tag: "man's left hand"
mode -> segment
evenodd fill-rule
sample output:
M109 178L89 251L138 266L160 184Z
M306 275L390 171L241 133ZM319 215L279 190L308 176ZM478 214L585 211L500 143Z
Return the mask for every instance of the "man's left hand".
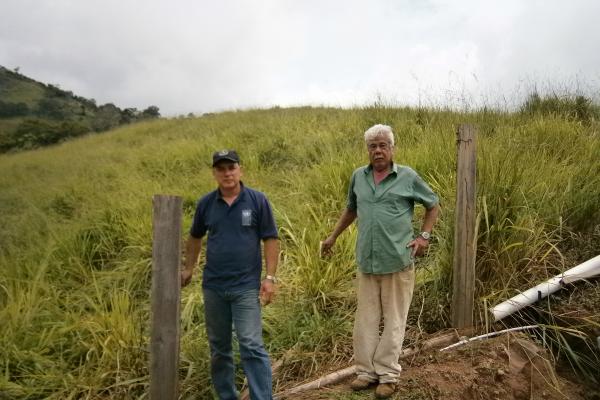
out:
M419 256L419 257L424 255L426 250L429 245L429 241L425 239L420 236L417 237L417 238L408 243L407 247L411 247L412 248L411 252L411 256L414 257Z
M269 279L263 279L261 284L259 297L262 305L265 306L269 304L274 300L275 294L275 290L276 288L274 282Z

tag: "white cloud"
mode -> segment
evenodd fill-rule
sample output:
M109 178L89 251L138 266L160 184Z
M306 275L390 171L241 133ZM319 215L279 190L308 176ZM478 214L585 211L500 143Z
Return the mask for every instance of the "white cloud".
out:
M255 2L247 0L193 1L41 0L4 0L0 17L0 64L9 68L20 67L23 73L41 81L57 84L78 94L96 99L99 103L112 102L122 107L145 107L154 103L167 115L255 106L310 104L352 105L373 101L378 94L402 103L417 104L501 103L515 98L515 94L534 84L553 85L591 91L598 89L600 54L596 49L600 34L595 18L600 14L600 3L594 0L504 1L377 0L317 1L274 0Z

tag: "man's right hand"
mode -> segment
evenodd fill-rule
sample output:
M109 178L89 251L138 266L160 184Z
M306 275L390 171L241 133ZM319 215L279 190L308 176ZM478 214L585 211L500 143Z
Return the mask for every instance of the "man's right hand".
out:
M181 287L185 287L186 286L190 283L192 278L193 272L192 270L185 269L181 271Z
M330 236L323 241L322 241L320 245L320 249L321 257L323 257L328 256L332 254L332 248L335 243L336 239Z

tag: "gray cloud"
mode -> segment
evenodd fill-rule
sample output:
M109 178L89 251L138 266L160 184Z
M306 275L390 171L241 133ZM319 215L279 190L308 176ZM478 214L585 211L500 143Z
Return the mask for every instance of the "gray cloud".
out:
M377 95L402 104L448 104L509 103L535 85L560 86L598 93L600 54L596 48L600 38L600 27L593 21L600 12L600 4L594 0L551 1L442 1L438 0L316 1L273 0L254 2L248 0L192 1L40 0L4 0L0 17L0 64L10 68L19 66L24 74L95 99L100 103L112 102L122 107L145 107L155 103L166 115L260 106L308 104L354 105L374 101Z

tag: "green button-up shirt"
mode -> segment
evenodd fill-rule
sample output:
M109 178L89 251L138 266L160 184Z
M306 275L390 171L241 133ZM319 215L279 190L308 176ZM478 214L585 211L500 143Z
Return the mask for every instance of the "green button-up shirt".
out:
M409 242L414 239L412 224L415 202L422 204L428 209L432 208L439 202L438 198L431 189L415 171L408 167L399 165L394 163L391 171L388 176L377 185L375 184L371 165L362 167L354 171L350 183L347 202L347 208L357 212L358 222L358 238L356 246L356 256L359 269L362 273L379 274L393 273L402 270L415 261L411 256L411 249L406 247Z

